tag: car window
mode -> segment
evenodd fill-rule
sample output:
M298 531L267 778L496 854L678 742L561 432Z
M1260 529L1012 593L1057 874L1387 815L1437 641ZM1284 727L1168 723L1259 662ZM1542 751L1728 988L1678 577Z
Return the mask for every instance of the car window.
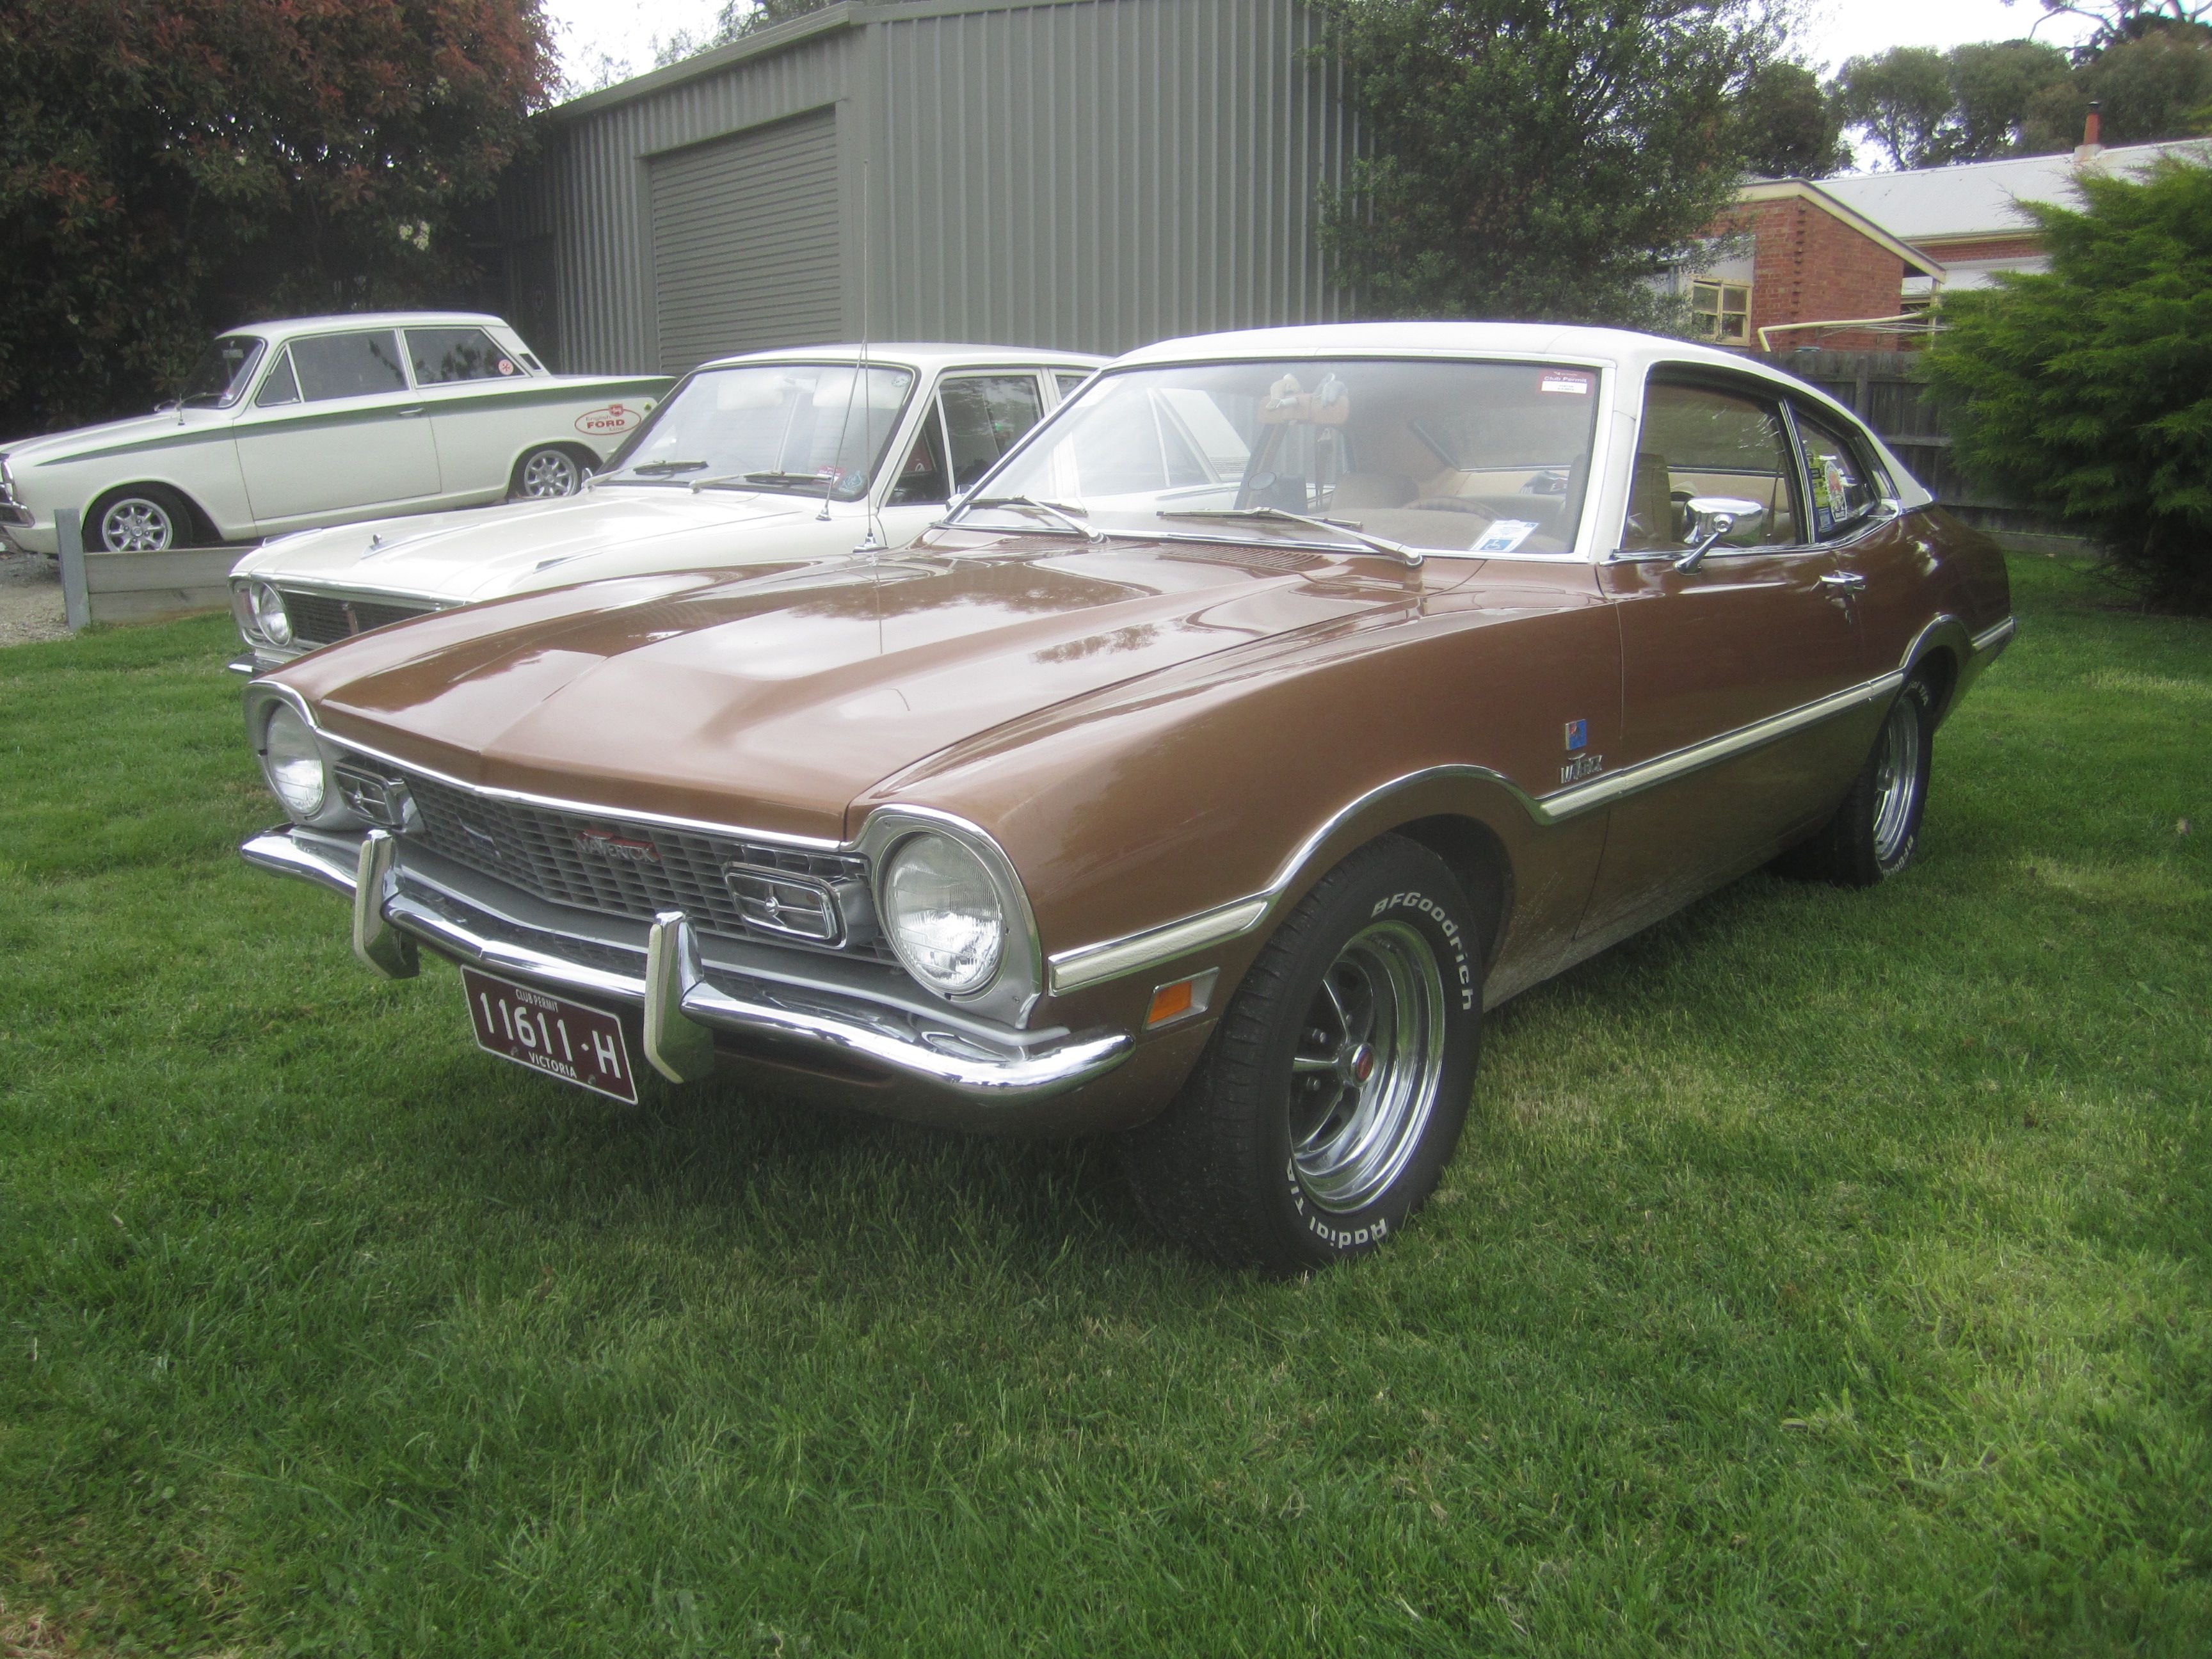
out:
M1705 386L1654 381L1648 386L1633 463L1629 503L1621 544L1623 551L1678 551L1692 545L1696 531L1687 503L1698 496L1723 496L1755 501L1762 510L1740 518L1717 547L1739 550L1800 544L1793 454L1778 404L1761 397Z
M939 397L948 437L954 490L964 490L1008 452L1041 418L1042 411L1037 384L1031 374L963 376L946 381Z
M499 345L482 329L465 327L407 329L406 339L418 386L471 380L513 377L524 373L514 355Z
M249 335L228 335L216 338L205 351L184 385L179 401L186 407L228 407L242 395L264 352L265 343L261 337Z
M1083 386L1089 378L1089 374L1081 372L1056 372L1054 377L1058 396L1063 400L1071 396Z
M290 349L302 397L309 402L387 393L407 390L407 380L401 362L396 331L379 331L294 340Z
M1795 411L1804 452L1811 494L1812 520L1816 537L1828 540L1856 532L1879 503L1883 492L1863 457L1863 447L1846 435L1832 420L1797 405Z
M927 416L892 486L889 504L893 506L944 503L949 497L939 421L933 413Z
M289 351L281 356L264 380L254 400L257 407L270 407L299 403L301 399L297 380Z
M1246 538L1328 537L1330 529L1269 525L1255 508L1345 519L1357 529L1427 550L1486 555L1563 555L1573 550L1589 476L1601 373L1573 364L1302 358L1111 368L1089 380L988 487L993 497L1025 495L1066 508L1079 507L1103 527L1158 532L1163 519L1243 516ZM1176 525L1176 535L1208 533Z
M601 485L768 490L854 501L866 495L900 424L916 377L908 368L872 365L864 372L852 364L791 362L702 368L685 379L623 442L598 476Z

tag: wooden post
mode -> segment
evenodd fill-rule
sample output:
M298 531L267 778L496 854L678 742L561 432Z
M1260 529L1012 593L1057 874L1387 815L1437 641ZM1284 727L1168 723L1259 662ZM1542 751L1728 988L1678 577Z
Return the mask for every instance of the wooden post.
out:
M91 620L79 514L76 508L61 508L55 514L58 549L64 601L65 623L71 633L82 630Z

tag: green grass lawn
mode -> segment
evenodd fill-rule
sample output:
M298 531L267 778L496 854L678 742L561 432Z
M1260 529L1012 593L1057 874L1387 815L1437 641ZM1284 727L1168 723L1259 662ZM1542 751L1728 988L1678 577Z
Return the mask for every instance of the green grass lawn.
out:
M2203 1654L2212 1630L2212 625L2118 614L2070 567L2016 563L2022 634L1940 736L1922 864L1873 895L1751 879L1498 1013L1465 1139L1437 1202L1382 1255L1307 1282L1264 1284L1186 1261L1145 1230L1104 1147L1007 1146L828 1117L720 1084L622 1109L477 1054L451 969L385 984L353 964L337 902L242 867L234 843L274 817L243 744L222 618L0 653L0 1653L693 1654Z

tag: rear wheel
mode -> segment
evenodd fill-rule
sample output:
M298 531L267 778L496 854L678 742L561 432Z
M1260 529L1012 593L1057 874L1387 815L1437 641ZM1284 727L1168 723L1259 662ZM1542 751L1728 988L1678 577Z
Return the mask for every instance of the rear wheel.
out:
M1930 781L1935 702L1933 690L1924 678L1909 680L1890 708L1868 760L1832 818L1815 836L1785 856L1781 866L1790 874L1846 886L1873 886L1904 871L1915 856Z
M161 486L142 485L112 491L95 501L86 518L84 541L88 549L114 552L155 552L193 545L193 525L189 507L177 493Z
M1161 1117L1124 1138L1124 1158L1147 1214L1170 1237L1214 1259L1280 1273L1301 1272L1370 1250L1397 1230L1434 1188L1464 1121L1479 1042L1481 945L1474 914L1455 877L1436 855L1411 842L1386 836L1356 853L1322 881L1285 922L1251 968L1185 1087Z
M593 470L572 447L550 444L529 452L518 463L511 483L510 495L514 500L554 499L575 495Z

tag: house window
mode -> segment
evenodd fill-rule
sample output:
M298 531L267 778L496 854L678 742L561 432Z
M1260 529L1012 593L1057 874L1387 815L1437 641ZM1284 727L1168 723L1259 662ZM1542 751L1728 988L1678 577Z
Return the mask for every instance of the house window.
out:
M1692 311L1698 337L1725 344L1740 344L1747 343L1751 289L1748 284L1695 279L1692 285Z

